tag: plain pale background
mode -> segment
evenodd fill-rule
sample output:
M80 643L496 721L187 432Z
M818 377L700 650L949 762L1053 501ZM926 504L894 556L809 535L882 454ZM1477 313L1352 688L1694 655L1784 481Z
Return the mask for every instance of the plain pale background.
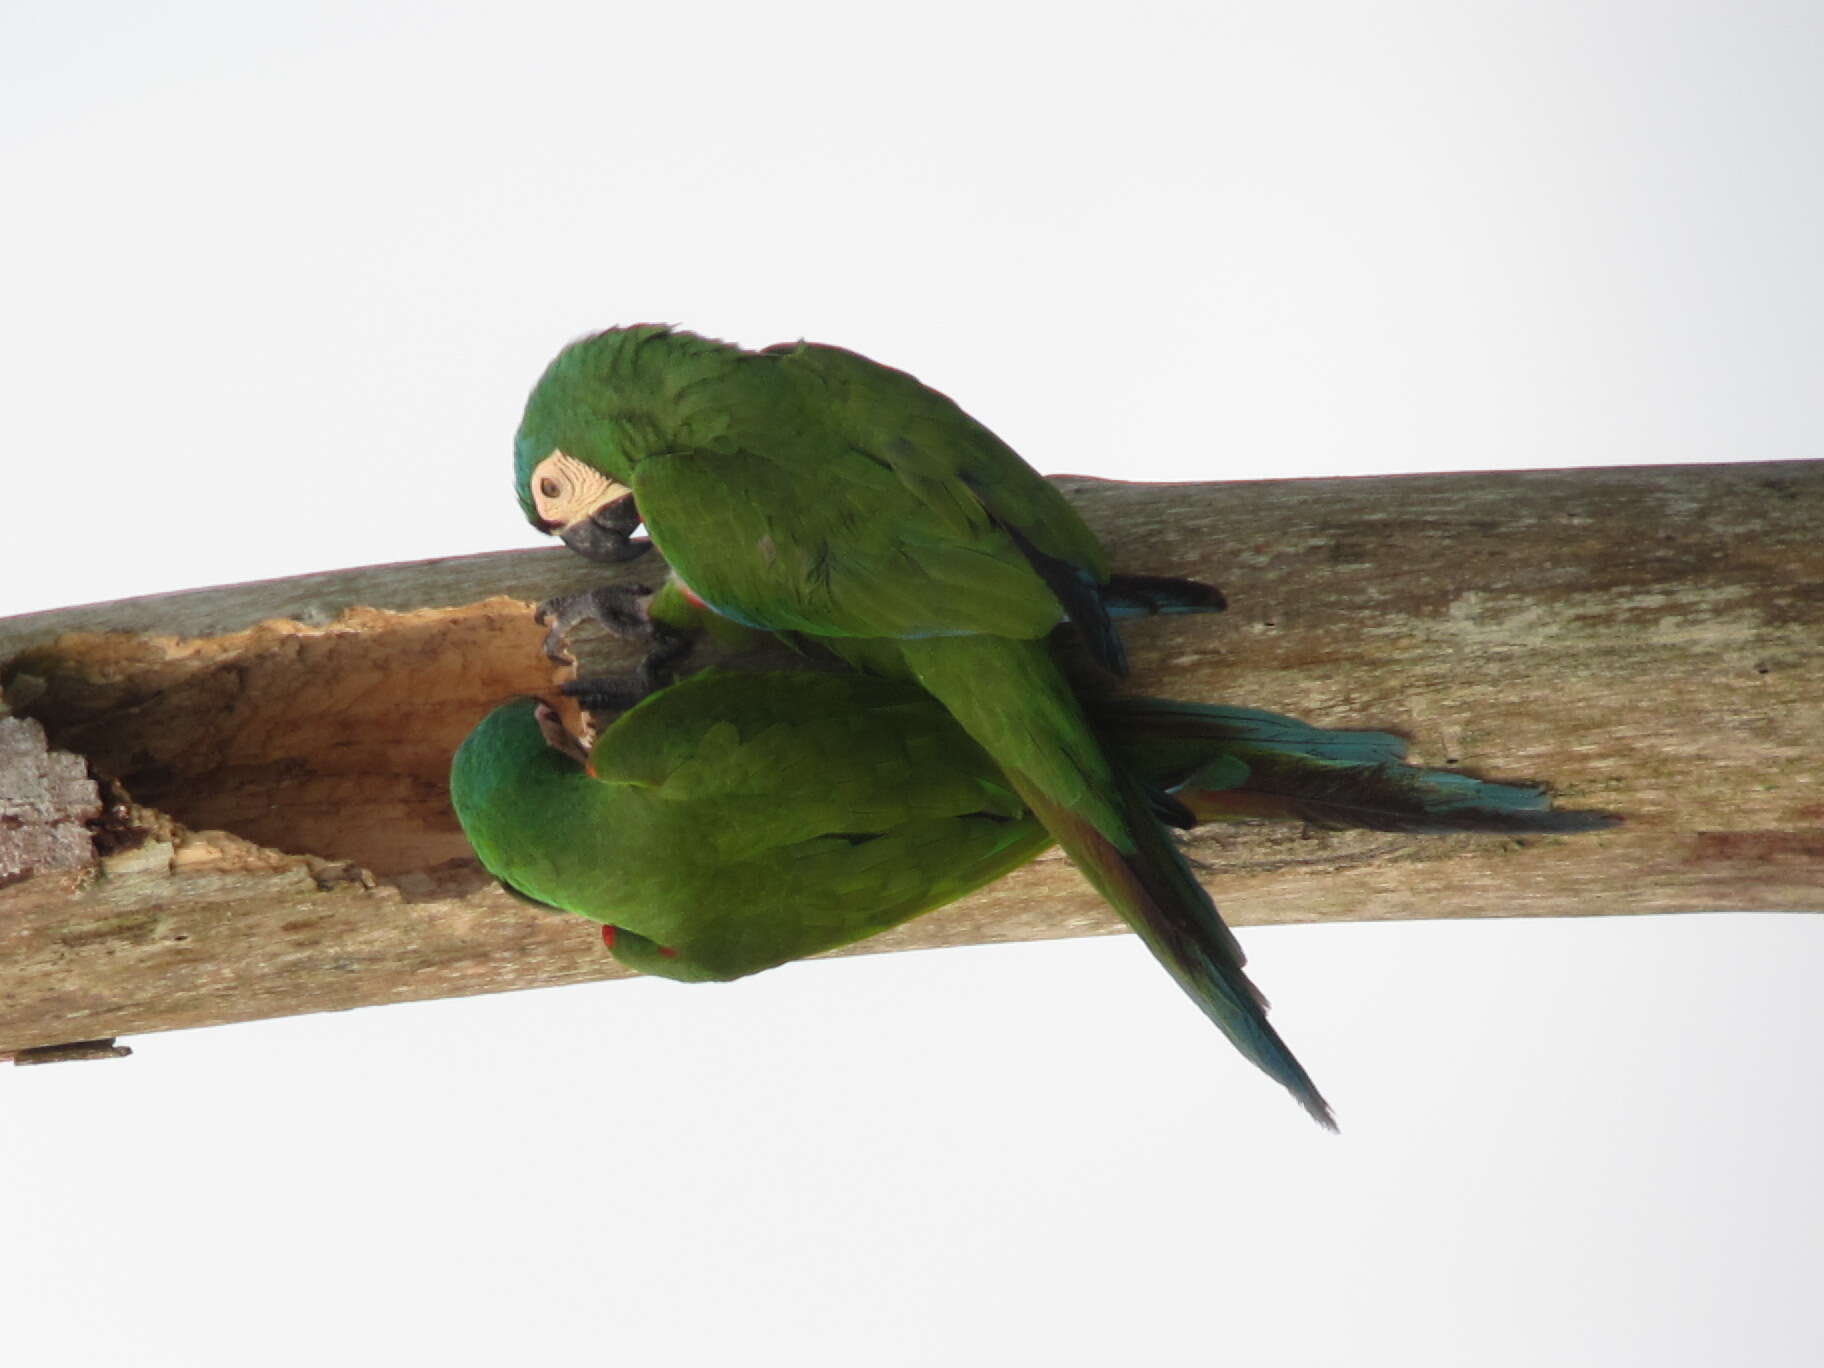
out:
M564 340L612 322L665 319L754 345L802 335L855 347L943 387L1045 470L1180 479L1818 456L1821 13L1814 4L1130 4L1077 8L984 4L10 5L0 12L6 612L348 565L532 544L509 493L509 441L526 388ZM57 1366L440 1362L1631 1365L1819 1363L1821 924L1809 918L1721 917L1286 928L1243 933L1278 1023L1338 1108L1344 1135L1325 1137L1218 1039L1130 938L887 956L794 967L725 989L629 982L143 1038L132 1061L9 1073L0 1112L0 1298L9 1360Z

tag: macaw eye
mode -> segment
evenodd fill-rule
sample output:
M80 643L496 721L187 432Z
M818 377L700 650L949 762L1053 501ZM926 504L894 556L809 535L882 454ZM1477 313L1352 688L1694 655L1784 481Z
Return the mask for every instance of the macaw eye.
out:
M536 520L546 531L560 529L590 516L599 508L612 500L618 488L609 477L558 450L554 450L530 472L528 486Z

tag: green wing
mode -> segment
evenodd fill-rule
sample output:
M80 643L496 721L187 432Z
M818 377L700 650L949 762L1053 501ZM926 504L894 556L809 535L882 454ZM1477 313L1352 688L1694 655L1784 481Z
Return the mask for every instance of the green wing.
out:
M648 458L636 468L632 489L656 544L692 590L721 613L753 626L851 638L978 634L1036 639L1052 630L1064 615L1059 601L1007 533L985 522L969 536L958 538L940 513L908 491L889 468L859 451L838 452L810 474L769 456L744 451L729 453L679 452ZM816 482L817 498L803 499L806 481Z
M839 347L801 343L777 345L762 354L779 357L779 369L807 403L827 415L843 441L887 464L905 487L956 531L978 533L987 522L1012 531L1043 555L1085 570L1098 582L1108 578L1108 562L1096 538L1061 493L998 437L944 395L905 373Z
M591 755L596 778L640 790L653 802L738 815L738 820L700 834L705 848L733 857L828 833L881 833L907 821L980 812L1008 820L1024 812L987 755L965 738L943 708L922 691L898 682L845 673L734 673L706 671L652 696L605 729Z
M1109 575L1097 540L1065 499L1000 440L942 395L905 374L842 349L795 343L759 353L725 352L720 369L669 389L631 471L631 486L654 539L696 594L735 619L771 628L859 638L981 634L1026 638L1043 636L1068 612L1099 609L1077 601ZM699 356L680 335L666 340L697 366Z
M685 681L635 708L601 736L592 757L600 781L639 793L644 820L674 854L638 871L623 864L619 914L603 917L674 951L693 976L734 977L856 941L965 894L1029 859L1050 840L1007 787L988 757L964 737L941 707L911 686L853 675L706 673Z

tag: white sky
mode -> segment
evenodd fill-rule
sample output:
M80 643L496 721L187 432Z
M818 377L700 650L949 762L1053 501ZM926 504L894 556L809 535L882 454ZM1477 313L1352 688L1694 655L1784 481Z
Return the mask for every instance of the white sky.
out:
M664 318L755 345L802 335L855 347L940 385L1046 470L1181 479L1814 456L1824 313L1819 9L1811 4L1125 4L1098 12L997 5L710 4L692 6L91 4L0 8L0 372L7 376L2 613L329 567L532 544L509 493L509 441L525 391L559 344L606 323ZM1807 917L1309 927L1243 932L1278 1023L1339 1110L1344 1136L1326 1138L1219 1040L1131 939L913 954L796 967L723 989L640 983L546 991L143 1038L131 1062L20 1071L0 1078L0 1305L10 1359L48 1365L442 1362L1078 1363L1776 1365L1824 1362L1815 1298L1824 1214L1815 1156L1824 928Z

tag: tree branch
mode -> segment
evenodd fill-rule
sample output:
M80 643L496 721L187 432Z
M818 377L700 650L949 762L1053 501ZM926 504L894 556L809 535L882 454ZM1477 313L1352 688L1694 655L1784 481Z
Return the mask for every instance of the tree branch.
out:
M1551 780L1561 803L1622 813L1623 829L1570 839L1414 838L1248 826L1195 832L1189 850L1232 921L1257 922L1824 908L1824 688L1824 462L1185 485L1061 480L1125 571L1189 575L1222 584L1234 607L1222 618L1148 621L1129 628L1133 692L1245 703L1332 725L1383 727L1413 736L1417 758L1498 778ZM286 1014L620 976L587 922L526 909L492 887L469 856L443 794L449 754L494 701L552 685L529 604L611 576L555 548L345 571L42 613L0 622L0 679L18 716L0 722L0 1053ZM1066 864L1052 855L980 894L859 947L863 951L1101 933L1118 925ZM619 578L657 583L656 556L619 569Z

